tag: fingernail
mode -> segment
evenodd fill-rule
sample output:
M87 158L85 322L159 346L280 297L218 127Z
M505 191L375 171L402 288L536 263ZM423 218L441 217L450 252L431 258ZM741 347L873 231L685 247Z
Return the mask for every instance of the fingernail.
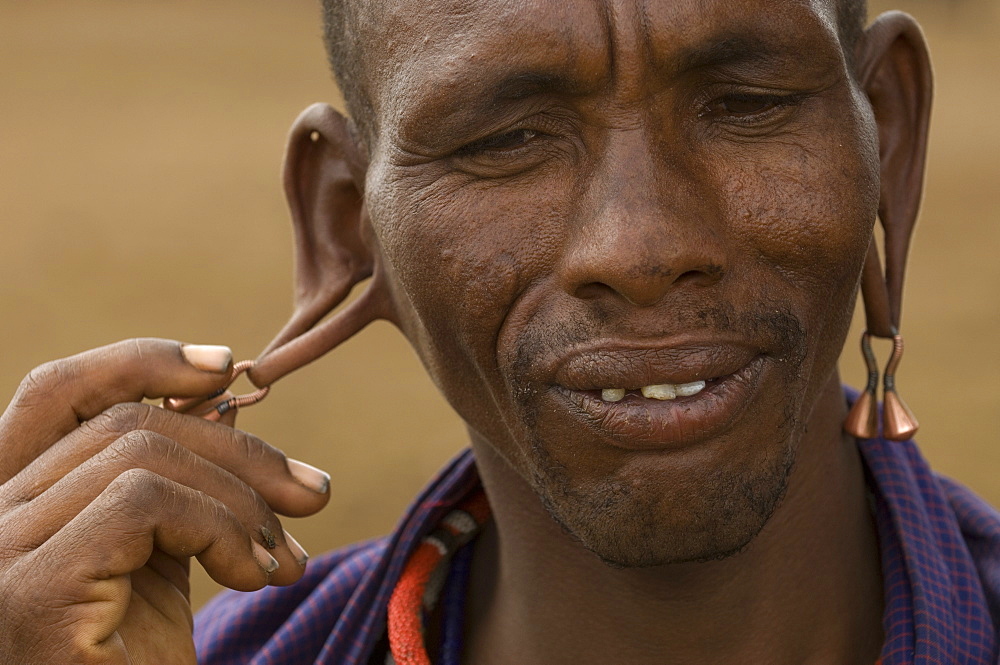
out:
M265 526L260 526L260 532L264 540L263 544L268 550L272 550L277 547L277 543L274 534Z
M231 349L227 346L211 345L183 345L181 349L183 355L189 364L202 371L225 374L230 368L233 358Z
M288 457L287 464L290 473L300 484L313 491L324 495L329 489L330 475L317 468L303 462Z
M309 558L309 554L304 549L287 530L283 530L286 543L289 549L298 563L301 565L305 565Z
M255 541L252 542L254 554L260 566L266 573L271 574L280 567L278 561L264 549L264 547Z

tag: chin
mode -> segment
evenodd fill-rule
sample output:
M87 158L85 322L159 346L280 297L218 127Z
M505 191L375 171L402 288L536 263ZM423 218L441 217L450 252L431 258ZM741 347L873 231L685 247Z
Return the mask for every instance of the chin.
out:
M768 522L783 499L794 462L794 448L786 437L785 444L750 465L742 463L696 469L678 479L673 473L651 478L646 464L638 473L623 469L613 476L585 482L574 481L566 466L553 459L541 446L535 446L530 482L549 514L563 530L606 564L619 568L638 568L684 563L713 561L736 555L747 548Z

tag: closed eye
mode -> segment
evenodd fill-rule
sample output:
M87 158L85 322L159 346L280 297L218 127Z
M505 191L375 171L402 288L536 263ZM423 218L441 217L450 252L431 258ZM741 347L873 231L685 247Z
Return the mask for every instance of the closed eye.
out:
M701 115L723 120L728 120L740 123L751 123L757 120L761 120L780 110L800 104L806 95L800 94L774 94L732 93L722 96L710 102Z
M539 132L530 129L522 128L490 136L463 146L456 153L461 156L474 156L491 153L500 153L514 151L526 145L538 136Z

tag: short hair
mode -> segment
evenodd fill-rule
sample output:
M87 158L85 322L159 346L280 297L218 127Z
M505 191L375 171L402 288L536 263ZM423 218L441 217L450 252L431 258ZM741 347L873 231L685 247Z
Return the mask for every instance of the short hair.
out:
M323 14L324 41L329 63L349 114L358 128L366 138L370 138L370 120L373 114L373 107L363 85L361 64L362 60L362 41L359 32L360 25L358 0L322 0Z
M364 137L371 139L373 110L372 103L364 87L362 66L363 52L360 30L359 0L322 0L323 10L324 40L331 68L346 105L348 113ZM838 32L849 68L853 70L855 45L863 33L867 20L867 0L836 0Z
M854 50L864 31L867 21L867 0L839 0L837 9L838 29L839 37L846 57L847 63L853 74L854 60Z

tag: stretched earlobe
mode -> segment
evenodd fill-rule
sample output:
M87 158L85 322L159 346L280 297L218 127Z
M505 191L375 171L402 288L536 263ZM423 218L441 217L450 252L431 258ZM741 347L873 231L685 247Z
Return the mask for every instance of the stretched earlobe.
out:
M878 17L863 36L859 54L858 79L869 99L878 127L881 188L878 215L884 232L885 272L883 276L874 241L865 264L862 281L869 332L880 337L891 337L900 326L903 287L907 255L918 214L922 194L932 96L932 75L927 47L920 27L913 18L903 12L888 12Z
M363 194L367 163L363 147L351 131L347 119L327 104L315 104L304 111L294 123L288 141L283 174L285 192L295 231L295 309L290 320L263 352L247 375L257 387L268 386L286 374L322 356L376 319L392 319L392 309L364 204ZM370 278L363 293L342 310L321 323L324 318L345 301L355 286Z
M903 341L899 333L906 259L919 210L923 182L932 94L932 77L928 52L921 30L915 20L902 12L889 12L878 17L865 34L860 49L858 80L869 98L878 127L881 189L878 216L884 232L885 268L883 272L875 237L871 240L863 269L861 280L867 327L862 339L862 348L869 371L867 386L854 405L845 422L845 430L856 437L871 438L877 434L876 401L878 371L869 341L871 336L893 339L893 353L884 373L883 436L893 440L904 440L916 433L918 422L896 391L895 372L903 353Z

